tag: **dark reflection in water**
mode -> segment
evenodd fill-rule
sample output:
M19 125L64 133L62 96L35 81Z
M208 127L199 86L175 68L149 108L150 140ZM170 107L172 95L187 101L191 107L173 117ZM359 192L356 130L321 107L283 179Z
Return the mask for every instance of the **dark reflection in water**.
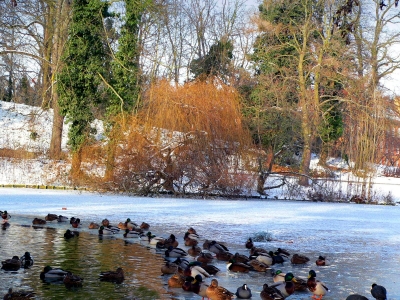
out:
M162 299L167 297L166 292L162 287L159 267L163 262L163 257L154 254L141 244L128 243L121 239L111 238L100 239L97 235L85 232L81 232L79 237L66 240L63 236L65 229L58 229L46 227L41 227L22 226L13 224L5 230L0 230L0 257L2 261L16 255L20 257L27 251L31 253L35 261L33 266L29 269L22 268L17 271L0 271L0 285L1 297L6 294L9 287L19 290L34 290L38 299ZM80 276L84 279L82 288L67 289L63 283L51 283L43 282L40 278L40 273L46 265L56 268L62 268ZM126 279L120 284L99 281L99 275L101 271L114 270L118 267L123 267Z

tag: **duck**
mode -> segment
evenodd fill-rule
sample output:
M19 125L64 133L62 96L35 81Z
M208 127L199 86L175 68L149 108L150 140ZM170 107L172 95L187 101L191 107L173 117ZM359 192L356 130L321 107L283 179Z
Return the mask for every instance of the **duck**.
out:
M11 216L7 211L7 210L3 211L0 211L2 219L6 221L7 220L11 218Z
M227 270L234 272L247 273L251 270L251 266L247 265L247 264L236 262L234 259L230 259L227 264Z
M178 265L174 263L167 261L166 262L161 268L162 275L163 274L173 274L177 272L178 270Z
M254 244L252 238L248 238L246 242L245 243L245 247L248 249L250 249L254 247Z
M170 245L166 251L165 249L165 255L166 257L175 258L183 257L188 255L188 253L184 250L180 248L175 248L171 246Z
M26 269L31 267L33 265L34 261L33 257L31 256L29 252L25 252L23 256L20 257L20 263L22 267Z
M34 220L32 222L33 225L42 225L46 224L46 220L38 218L34 218Z
M364 296L357 294L351 294L353 295L349 295L346 299L347 300L368 300L368 298Z
M326 293L329 292L329 288L322 282L316 279L316 273L314 270L310 270L309 273L307 283L308 290L313 294L312 298L315 299L321 300Z
M178 267L179 267L183 270L185 270L189 265L193 263L193 262L190 263L187 259L180 257L179 257L174 261L172 262L178 265Z
M317 259L316 261L316 265L319 266L328 266L330 264L329 260L326 259L326 257L320 255Z
M112 282L121 283L124 279L124 272L122 268L120 267L119 267L114 271L105 271L100 273L100 280L103 281L108 281Z
M99 227L98 234L101 235L112 235L118 232L116 231L115 231L107 227L104 227L103 225Z
M182 289L185 291L191 291L192 285L192 281L194 281L194 278L191 276L186 276L185 279L184 283L182 285Z
M255 259L251 259L247 264L251 266L253 271L260 272L267 272L265 271L270 270L270 267L267 265Z
M203 278L207 278L211 276L205 269L198 265L195 265L189 264L189 266L184 269L184 273L182 273L186 276L192 276L194 279L196 275L200 275Z
M236 252L233 257L233 259L237 262L246 263L250 261L250 258L247 256L243 254L238 254L240 253Z
M150 227L150 225L148 223L144 222L142 222L140 226L140 229L144 230L148 230Z
M214 259L213 255L209 252L204 252L202 251L198 256L196 259L198 261L202 263L209 263L213 261Z
M373 283L371 287L371 294L375 299L380 300L386 300L387 298L387 293L386 288L381 285L379 285L375 283Z
M207 287L206 292L207 297L213 300L229 300L234 298L234 294L225 288L221 286L218 285L218 280L214 278L213 280L212 278L210 285Z
M289 251L285 249L279 248L278 248L276 252L287 257L289 257L291 255Z
M264 284L263 287L263 288L260 294L260 298L263 300L283 300L285 299L278 290L272 287L269 287L268 284Z
M284 298L286 298L293 294L295 291L295 282L296 280L293 274L294 273L289 272L285 274L285 280L282 282L277 282L269 286L271 288L273 288L279 291L280 295Z
M155 245L159 242L163 242L165 239L161 237L158 237L154 235L149 231L149 233L148 231L146 235L147 237L148 243L151 245Z
M77 231L72 231L69 229L68 228L64 234L64 238L67 239L68 239L72 238L77 237L79 236L79 232Z
M156 248L160 249L164 249L169 247L172 246L173 248L177 248L179 244L179 243L176 239L175 235L173 234L171 234L169 238L161 240L156 243Z
M203 279L201 275L196 275L193 280L191 286L191 291L196 294L202 297L202 299L206 298L207 296L207 288L210 286L203 282Z
M273 275L273 279L274 283L279 282L285 281L285 277L286 273L284 273L279 269L275 271L274 271L272 275Z
M185 246L197 246L199 242L199 237L196 233L192 231L192 233L188 231L187 231L184 236L184 242Z
M101 221L103 222L101 222L104 227L108 227L110 224L109 220L106 218Z
M67 288L74 287L81 287L82 285L83 279L79 276L72 273L68 271L66 275L64 276L63 281L63 282Z
M268 254L268 251L265 249L258 247L253 246L250 250L250 256L256 256L262 254Z
M31 299L35 297L35 292L31 291L13 291L13 289L11 288L9 288L8 293L2 298L5 300L16 300Z
M293 254L292 258L291 259L291 263L294 264L304 264L310 261L310 260L307 256L299 254Z
M185 281L185 276L179 273L174 273L168 280L168 286L172 288L181 288Z
M211 275L216 275L220 270L219 268L213 265L202 263L200 266L208 273Z
M91 222L88 227L90 229L99 229L100 225L94 222Z
M78 228L80 226L80 222L81 222L80 218L73 218L75 217L71 218L70 223L71 224L73 228Z
M50 221L50 222L58 219L58 216L55 214L51 214L49 213L45 218L46 221Z
M294 278L295 291L306 291L307 289L307 280L296 276ZM285 281L285 276L286 274L281 271L279 269L274 272L273 273L273 280L276 284L276 282L281 282Z
M65 216L61 215L59 215L57 219L58 222L67 222L69 218Z
M255 258L256 260L261 262L268 266L272 266L274 263L273 258L267 253L259 253L259 254L255 256L255 255L250 256L250 258Z
M138 238L145 237L145 235L144 234L137 231L132 230L128 229L126 229L123 235L125 239L126 238Z
M209 251L214 253L217 254L223 252L229 252L229 249L224 245L213 240L209 243L208 248Z
M283 264L285 261L284 257L278 253L277 252L269 251L268 255L269 254L272 258L273 262L273 264Z
M187 250L189 251L187 251L190 256L195 257L199 256L201 254L202 250L201 248L195 245L193 245Z
M246 285L248 284L243 284L242 286L238 287L236 292L235 295L236 295L238 299L250 299L252 296L251 289Z
M217 260L226 261L228 261L233 258L234 255L232 253L225 251L221 252L220 252L216 254L216 256Z
M43 270L40 274L40 279L48 281L59 281L63 280L65 276L65 275L69 272L59 268L53 268L49 266L45 266Z
M7 259L1 262L2 264L2 269L6 271L16 271L20 269L21 265L21 264L20 260L18 256L14 256L10 259Z
M133 221L132 223L130 218L126 218L128 219L124 222L120 222L118 225L118 228L123 230L128 229L132 230L137 227L139 226L135 223Z

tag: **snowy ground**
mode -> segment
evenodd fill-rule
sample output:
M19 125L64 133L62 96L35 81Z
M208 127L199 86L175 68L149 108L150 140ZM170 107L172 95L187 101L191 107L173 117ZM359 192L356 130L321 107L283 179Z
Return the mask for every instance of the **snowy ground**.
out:
M53 114L51 109L44 111L36 107L0 101L0 145L0 149L22 149L35 152L47 153L49 146L49 142L51 137L52 119ZM11 184L18 185L67 185L67 178L69 165L62 161L55 163L44 158L20 160L0 157L0 184L5 185ZM380 202L385 202L385 198L390 194L394 203L400 202L400 178L382 176L382 168L377 167L377 172L374 178L373 195ZM325 191L327 188L341 190L343 194L353 195L357 180L348 170L346 163L340 159L331 159L328 163L341 171L335 172L336 178L328 187L324 186ZM293 185L298 190L290 190L286 187L279 189L268 191L268 198L293 199L293 194L299 199L306 199L307 191L301 191L299 186ZM103 139L101 122L95 121L93 125L97 132L97 139ZM67 137L68 125L66 124L63 131L62 148L67 150ZM318 171L318 157L313 156L310 168Z

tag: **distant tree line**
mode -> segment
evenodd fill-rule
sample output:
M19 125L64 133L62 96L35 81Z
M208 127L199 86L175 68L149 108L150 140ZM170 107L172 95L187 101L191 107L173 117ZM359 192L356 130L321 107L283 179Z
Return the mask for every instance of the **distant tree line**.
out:
M61 148L63 122L70 122L69 143L72 164L71 180L83 182L95 182L112 189L149 193L164 190L175 193L187 193L195 187L205 193L235 194L256 184L259 195L286 182L268 185L270 175L276 173L298 176L300 185L307 186L314 175L310 168L312 153L319 154L321 167L325 169L328 156L342 157L364 182L360 195L369 196L367 183L374 170L373 163L393 160L396 149L387 150L387 140L394 141L393 128L397 128L397 99L381 83L400 67L400 57L393 50L400 41L400 31L392 29L399 20L398 1L320 0L281 1L263 0L255 12L251 12L242 0L136 0L114 1L90 0L2 0L0 8L0 99L53 109L54 117L49 157L58 160L66 157ZM91 123L96 119L103 120L106 137L104 141L95 141ZM94 181L88 170L93 163L102 165L105 173Z

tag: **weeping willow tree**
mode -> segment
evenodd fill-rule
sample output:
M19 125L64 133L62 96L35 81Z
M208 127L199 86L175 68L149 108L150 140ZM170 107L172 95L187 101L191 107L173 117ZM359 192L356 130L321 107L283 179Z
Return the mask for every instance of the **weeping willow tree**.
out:
M206 194L211 193L232 194L240 192L246 184L246 180L240 171L243 166L242 153L248 146L247 134L242 125L238 93L232 88L221 83L217 85L205 82L195 82L186 84L182 86L173 86L165 81L160 81L152 86L149 90L142 109L132 118L126 134L121 136L115 182L121 187L130 190L139 191L144 194L161 191L167 191L175 193L187 193L194 189L199 190Z

